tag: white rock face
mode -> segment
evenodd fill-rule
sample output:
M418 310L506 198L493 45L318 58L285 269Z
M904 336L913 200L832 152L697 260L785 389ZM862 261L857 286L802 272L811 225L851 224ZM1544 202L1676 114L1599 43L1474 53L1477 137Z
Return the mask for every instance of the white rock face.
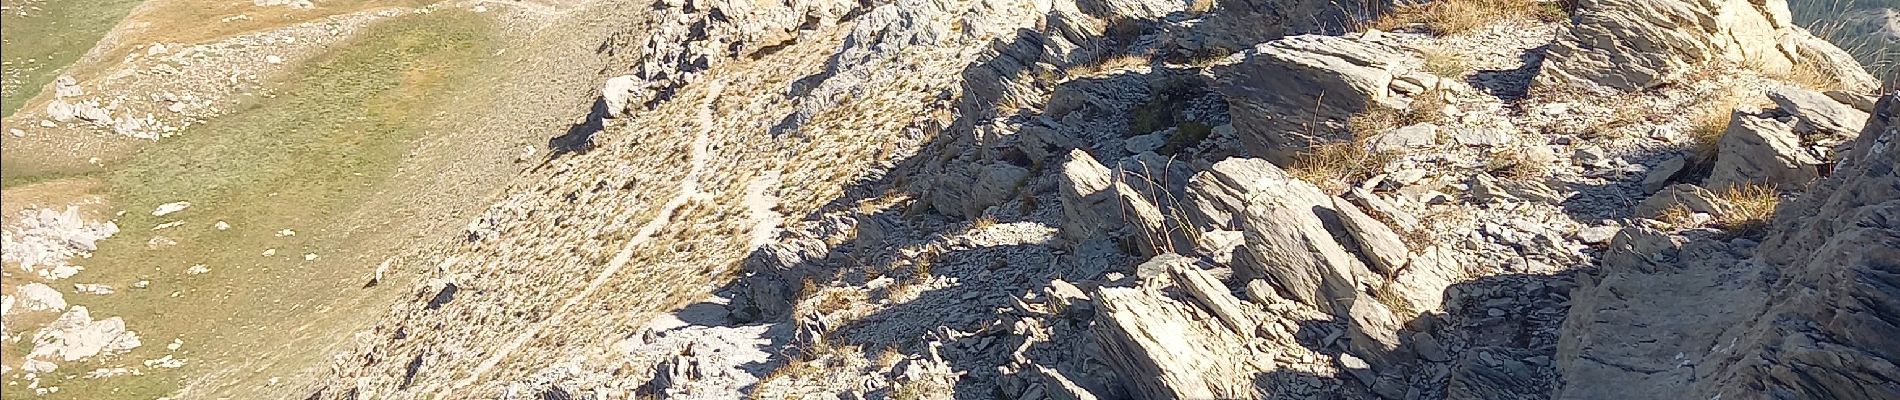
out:
M315 7L311 0L253 0L253 5L260 7L274 7L279 6L300 9L311 9Z
M152 213L153 216L163 216L181 211L191 207L191 203L187 201L176 202L163 204L157 207Z
M1877 81L1846 53L1792 23L1785 0L1719 0L1704 2L1669 0L1581 0L1573 24L1566 29L1550 47L1540 79L1551 84L1601 86L1622 91L1646 89L1674 81L1699 68L1718 62L1756 67L1766 71L1784 72L1801 65L1818 69L1825 75L1835 77L1844 87L1863 92L1879 85Z
M37 272L50 279L62 279L78 271L67 264L68 259L88 254L96 249L96 242L117 233L120 229L112 222L88 222L83 219L77 207L69 207L63 212L50 209L31 209L23 211L18 222L0 232L0 258L7 262L18 262L23 270Z
M18 287L18 305L28 311L60 311L66 309L67 304L61 293L49 286L42 283L34 282Z
M37 332L33 337L34 349L23 364L23 370L28 372L43 373L55 371L59 362L72 362L102 355L116 355L139 347L141 343L136 333L125 329L125 322L119 316L94 321L86 307L74 306L57 320Z
M614 117L625 115L626 110L633 95L633 90L637 88L637 80L634 76L624 75L608 79L602 89L602 99L606 106L607 116Z

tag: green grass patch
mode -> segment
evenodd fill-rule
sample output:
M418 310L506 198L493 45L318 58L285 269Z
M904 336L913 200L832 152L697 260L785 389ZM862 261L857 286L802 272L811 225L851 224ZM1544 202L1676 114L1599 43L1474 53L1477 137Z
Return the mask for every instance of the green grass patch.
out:
M89 50L138 4L139 0L6 0L1 2L8 10L0 16L0 45L5 48L0 57L0 115L9 117L57 77L64 68L76 61ZM21 16L21 7L27 8Z
M303 331L311 321L347 313L319 311L341 298L355 296L369 266L344 262L359 245L345 227L358 206L380 191L419 138L426 136L432 120L461 109L458 94L482 67L483 56L494 53L487 20L466 11L441 11L389 20L368 29L361 37L313 60L279 86L278 96L263 98L234 113L194 127L182 135L147 146L123 164L101 173L110 202L128 212L118 219L123 231L82 264L89 268L76 281L104 283L120 288L119 294L83 299L97 317L124 316L146 345L112 361L62 364L59 374L82 373L98 366L139 366L147 374L94 381L47 382L64 388L52 398L94 399L151 398L170 395L183 382L178 370L142 368L138 361L165 356L165 344L178 337L184 340L185 376L240 367L247 373L262 370L261 365L307 365L323 356L320 348L295 345L312 334ZM163 218L149 215L155 205L190 200L192 208ZM27 397L22 385L5 387L6 398ZM147 247L156 235L178 242L173 246ZM196 263L208 266L211 272L192 276L184 272ZM151 227L174 220L187 224L155 232ZM132 282L150 280L151 289L131 289ZM214 230L217 220L231 224L230 231ZM283 228L296 231L294 237L275 234ZM305 253L317 253L318 261L305 261ZM274 258L260 255L265 249L276 249Z

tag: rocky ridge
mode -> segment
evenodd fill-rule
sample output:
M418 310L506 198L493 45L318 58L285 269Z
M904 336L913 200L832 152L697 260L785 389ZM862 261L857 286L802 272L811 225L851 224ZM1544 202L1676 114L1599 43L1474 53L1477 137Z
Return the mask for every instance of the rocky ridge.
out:
M1584 1L1566 23L1506 20L1468 34L1439 36L1408 30L1247 38L1259 43L1219 59L1181 60L1209 45L1192 31L1227 17L1319 7L1305 2L1186 11L1162 4L909 0L880 5L668 3L653 40L626 44L637 62L603 77L599 136L529 173L539 176L469 225L466 236L401 261L429 277L331 364L328 377L301 394L312 397L685 398L1427 398L1554 398L1752 396L1879 398L1892 393L1892 343L1882 342L1890 253L1829 250L1899 248L1882 213L1891 202L1893 94L1875 103L1867 73L1786 20L1781 2ZM1741 187L1767 187L1768 199L1790 198L1762 236L1738 222L1750 207L1724 195ZM1713 105L1727 118L1710 156L1695 154L1697 121L1682 110ZM1379 155L1357 172L1318 169L1311 157L1339 145ZM1837 70L1832 88L1803 88L1775 72L1802 64ZM1674 25L1643 17L1653 7L1705 24ZM1362 116L1381 112L1398 121L1369 127ZM1288 33L1343 31L1345 27L1288 27ZM1752 99L1735 108L1710 99L1724 95ZM1635 60L1641 68L1610 68L1608 61Z

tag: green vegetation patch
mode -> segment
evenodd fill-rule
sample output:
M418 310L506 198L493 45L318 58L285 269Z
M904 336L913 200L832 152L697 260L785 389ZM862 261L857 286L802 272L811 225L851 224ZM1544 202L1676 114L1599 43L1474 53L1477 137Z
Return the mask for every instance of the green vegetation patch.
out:
M10 116L55 79L62 70L85 54L141 1L137 0L2 0L7 10L0 14L0 57L0 117Z
M105 366L140 366L147 374L91 381L49 382L64 388L50 399L153 398L170 395L185 381L172 370L145 368L138 361L163 357L172 338L183 339L184 349L174 357L191 359L181 371L194 376L214 371L251 374L274 362L279 368L320 359L320 346L298 346L312 321L352 314L327 311L338 299L354 296L371 266L343 262L360 246L347 223L358 206L380 191L418 139L428 134L430 122L458 109L459 92L481 68L483 56L493 53L489 27L483 17L463 11L441 11L389 20L367 29L360 37L312 61L279 85L276 96L261 98L237 112L190 128L185 134L150 145L118 167L96 174L106 181L109 201L127 212L118 220L124 230L84 263L83 281L109 284L121 289L118 294L83 299L97 317L124 316L146 345L112 361L62 364L59 375ZM191 201L190 209L160 218L150 215L155 206L176 201ZM5 387L7 398L26 397L21 385ZM155 231L152 227L175 221L185 224ZM150 281L150 289L132 289L137 281ZM194 265L203 265L209 272L187 273ZM228 231L214 228L220 220L230 225Z

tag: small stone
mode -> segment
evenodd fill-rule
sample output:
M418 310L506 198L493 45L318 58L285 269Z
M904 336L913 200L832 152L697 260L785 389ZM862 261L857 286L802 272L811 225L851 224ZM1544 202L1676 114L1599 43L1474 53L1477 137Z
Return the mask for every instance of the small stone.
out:
M1573 157L1580 165L1596 167L1602 167L1609 163L1610 158L1601 147L1593 146L1584 146L1576 149Z
M1377 376L1368 363L1362 359L1349 353L1340 353L1338 360L1340 366L1363 383L1369 386L1375 383Z
M318 257L319 256L314 253L308 253L303 257L305 261L315 261Z
M162 204L155 209L152 214L154 216L163 216L185 210L192 205L190 202L184 201Z
M284 61L281 57L274 55L268 55L265 57L265 61L270 64L280 64Z
M203 264L197 264L190 267L185 272L190 275L195 275L207 273L211 270L209 267Z
M1654 193L1661 190L1669 183L1670 179L1679 173L1685 168L1687 160L1685 156L1677 156L1666 160L1653 169L1649 170L1642 183L1646 193Z
M1433 335L1425 332L1413 333L1413 347L1416 353L1422 358L1428 361L1435 362L1445 362L1450 361L1451 357Z
M144 289L149 288L150 284L150 280L139 280L132 285L133 288L140 289Z
M224 221L217 221L214 225L215 229L222 231L230 229L232 225L230 225Z
M1603 244L1609 242L1621 228L1614 226L1599 226L1580 229L1576 234L1576 238L1581 241L1588 244Z
M25 132L19 129L8 129L10 134L15 137L21 137L25 136Z
M284 229L277 232L276 235L278 237L286 237L293 236L297 233L290 229Z

